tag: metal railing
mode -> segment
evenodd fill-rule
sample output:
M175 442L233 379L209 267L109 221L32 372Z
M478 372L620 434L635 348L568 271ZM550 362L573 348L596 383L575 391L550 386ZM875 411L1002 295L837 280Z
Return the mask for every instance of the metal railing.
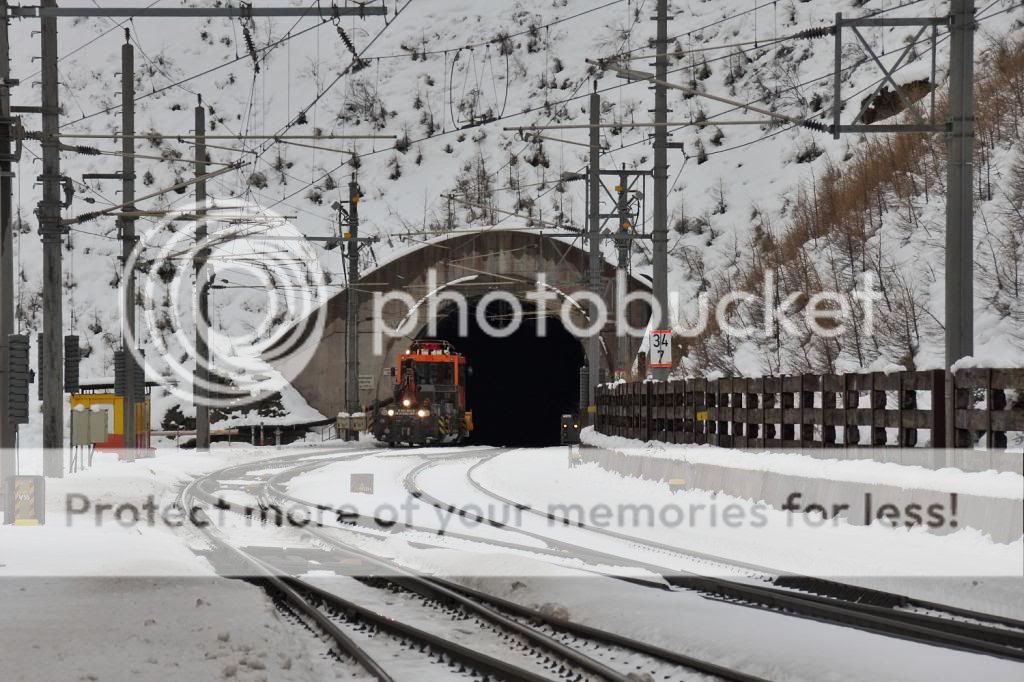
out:
M665 382L624 383L599 387L596 396L596 430L601 433L639 439L689 444L706 444L742 448L853 447L973 447L985 433L989 449L1006 449L1008 432L1024 432L1024 369L967 369L950 376L943 370L882 373L811 375L753 378L688 379Z

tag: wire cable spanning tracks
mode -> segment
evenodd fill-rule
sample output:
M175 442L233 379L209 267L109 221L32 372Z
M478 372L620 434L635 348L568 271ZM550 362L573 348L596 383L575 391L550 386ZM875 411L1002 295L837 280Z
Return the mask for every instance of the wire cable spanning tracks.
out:
M1015 660L1024 661L1024 622L956 608L875 590L799 575L777 576L775 580L776 587L761 586L718 577L692 574L682 576L665 574L665 568L609 554L606 559L658 572L668 582L679 587L697 590L731 602L779 611L923 643ZM502 503L561 525L572 526L641 547L690 559L695 558L725 565L736 564L730 560L634 537L537 510L483 487L473 476L474 470L491 459L493 455L477 462L466 472L467 480L478 491ZM434 497L420 488L416 482L418 474L438 463L431 461L415 467L404 480L409 494L440 509L534 538L537 534L486 518ZM580 545L547 538L552 543L568 551L580 551L593 555L595 551ZM766 575L775 575L775 570L739 563L742 568L756 570ZM927 614L901 610L895 607L910 607L932 612Z
M439 603L452 608L506 639L518 640L528 662L534 663L525 667L489 655L378 612L298 578L276 575L273 565L232 544L195 501L248 517L255 509L225 500L209 488L238 487L251 493L254 484L244 480L254 468L262 473L277 468L306 470L334 462L357 459L368 453L356 453L326 461L303 462L303 458L285 458L229 468L192 482L179 496L179 504L187 509L213 545L254 571L258 581L337 643L338 651L350 657L380 681L393 679L384 666L336 622L341 613L345 623L362 625L414 643L423 652L436 654L438 661L461 665L457 672L475 671L484 675L508 680L597 679L627 682L632 679L590 653L585 653L571 644L599 642L605 650L624 652L635 661L638 657L662 665L682 666L738 682L764 682L759 678L617 635L545 615L517 604L397 568L368 553L343 544L316 527L303 529L330 551L368 564L378 572L370 582L381 582L421 598L426 604ZM263 511L277 507L265 481L257 498Z

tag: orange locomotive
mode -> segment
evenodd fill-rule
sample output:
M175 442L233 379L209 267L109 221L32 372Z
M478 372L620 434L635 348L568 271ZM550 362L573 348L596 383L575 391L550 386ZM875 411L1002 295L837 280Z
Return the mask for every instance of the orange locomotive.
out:
M455 351L448 341L416 340L404 354L398 357L394 371L395 381L393 397L379 406L374 417L374 437L393 446L399 443L420 444L457 444L465 441L473 429L472 413L466 410L466 381L468 374L465 357Z

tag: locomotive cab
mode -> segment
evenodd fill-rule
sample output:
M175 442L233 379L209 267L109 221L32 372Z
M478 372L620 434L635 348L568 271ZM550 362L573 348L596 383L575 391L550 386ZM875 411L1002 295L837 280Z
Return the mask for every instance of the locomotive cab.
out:
M447 444L460 443L467 439L472 429L472 414L465 409L465 380L467 376L466 360L447 341L414 341L410 349L397 358L393 372L395 379L392 398L378 410L375 420L374 436L392 446L399 443L422 444L438 443Z

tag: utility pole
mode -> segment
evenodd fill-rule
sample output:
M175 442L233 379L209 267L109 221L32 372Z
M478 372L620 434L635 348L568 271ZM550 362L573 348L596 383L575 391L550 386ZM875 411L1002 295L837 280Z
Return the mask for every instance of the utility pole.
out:
M64 405L62 356L63 352L62 266L61 183L60 161L57 20L55 16L45 16L40 19L41 26L42 154L42 197L37 212L43 245L43 304L42 365L39 369L42 391L43 423L44 475L48 477L63 477L63 409ZM56 9L56 0L41 0L41 10Z
M590 97L589 162L588 176L589 242L588 288L596 297L589 307L591 326L597 320L599 309L597 301L602 289L602 276L600 199L601 187L600 154L600 139L601 99L595 80L593 92ZM588 401L588 416L595 408L595 391L599 382L601 337L601 329L595 329L587 340L586 353L587 357L589 390ZM587 423L592 423L588 417Z
M358 331L359 294L358 290L359 276L359 257L362 244L371 244L379 241L379 237L359 237L360 224L358 207L362 193L354 171L348 186L349 200L334 202L331 207L338 211L340 239L348 259L346 301L345 390L344 410L350 415L361 411L359 391L359 336ZM345 440L358 439L358 430L352 427L352 421L350 417L345 433Z
M127 461L134 461L136 449L136 397L145 392L138 390L138 365L130 347L135 341L135 281L132 255L136 242L134 217L130 217L135 210L133 204L135 196L134 61L134 49L130 42L130 29L125 28L125 42L122 46L121 90L122 100L122 202L127 206L118 220L122 249L123 280L122 287L122 349L124 356L124 395L122 399L122 426L124 454Z
M960 359L973 354L973 138L974 134L973 109L975 0L951 0L949 105L950 115L947 142L946 299L946 364L947 370Z
M618 279L622 284L623 290L617 292L616 301L623 300L628 293L628 282L627 282L632 223L629 213L629 179L624 166L619 176L617 190L617 203L618 225L615 235L615 241L618 252L618 259L617 268L621 275ZM631 356L629 338L625 333L617 337L620 345L620 357L622 377L625 379L631 365Z
M197 256L194 263L195 279L195 297L194 312L196 324L196 364L193 381L193 392L196 415L196 450L204 453L210 449L210 431L209 408L206 399L210 376L210 355L208 342L209 302L209 271L207 262L210 250L199 246L208 238L208 226L204 216L207 202L206 179L205 109L200 94L195 111L195 171L196 232Z
M872 17L848 19L837 13L835 23L834 99L832 133L836 140L844 133L943 133L947 140L947 182L945 312L945 358L947 370L960 359L973 354L973 141L974 131L973 114L975 0L951 0L949 16L918 18L886 18ZM895 78L895 71L909 59L914 46L919 44L926 30L932 30L931 82L936 83L935 63L936 29L948 25L950 32L949 111L947 122L941 124L937 122L933 95L928 120L909 123L864 124L863 116L887 83L909 111L913 104ZM861 101L860 111L852 123L841 123L843 31L852 30L866 53L885 75L872 93ZM918 28L916 35L908 36L905 47L892 67L885 66L861 32L861 28L884 28L897 26ZM947 430L953 429L952 411L947 417ZM950 391L946 400L952 400Z
M348 271L346 338L346 370L347 374L346 391L346 411L351 415L360 411L359 388L358 310L359 304L357 286L359 275L359 222L358 207L360 196L360 191L356 175L354 171L349 186L348 230L342 235L347 245ZM352 438L351 428L346 435L346 439Z
M653 330L666 329L670 323L667 280L668 258L668 162L667 158L668 142L668 112L666 83L668 79L668 0L658 0L657 11L657 36L654 47L656 55L654 64L656 73L654 122L653 201L653 285L658 317L651 321ZM664 381L668 379L670 368L653 368L653 379Z
M17 439L17 424L9 419L8 404L10 387L9 358L9 336L14 333L14 296L12 206L13 202L12 183L12 140L14 129L10 100L10 88L15 84L10 77L9 22L7 0L0 0L0 11L4 12L0 20L0 487L5 477L15 473L15 450Z

